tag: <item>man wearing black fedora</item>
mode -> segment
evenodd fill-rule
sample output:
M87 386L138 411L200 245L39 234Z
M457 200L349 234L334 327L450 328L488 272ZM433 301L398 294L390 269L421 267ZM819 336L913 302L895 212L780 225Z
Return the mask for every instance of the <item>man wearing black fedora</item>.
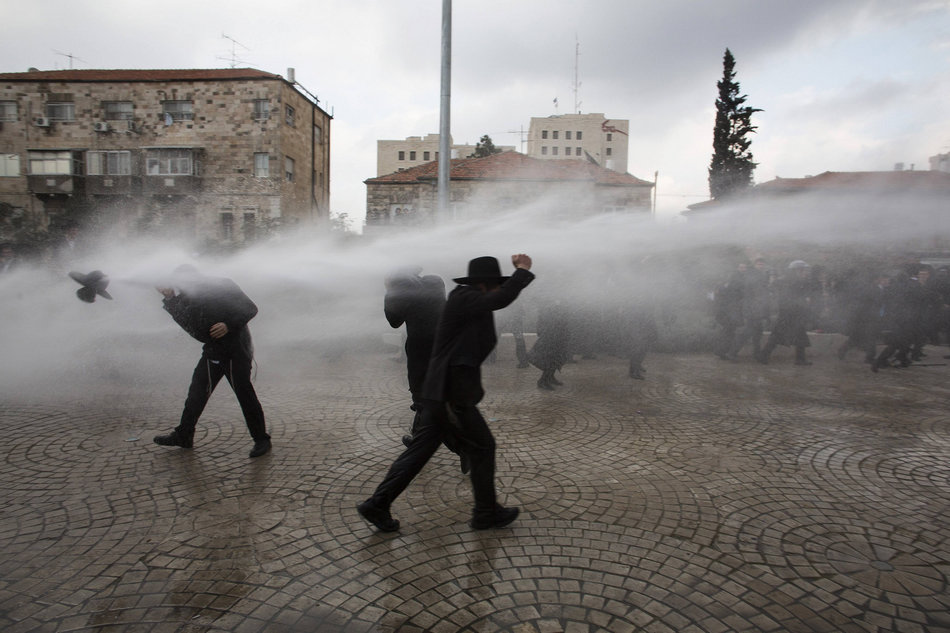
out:
M470 526L476 529L502 528L514 521L519 512L518 508L501 506L497 501L494 480L496 443L486 422L476 406L485 394L481 382L480 366L495 347L497 340L493 312L510 305L534 278L531 258L523 253L511 256L515 271L510 277L502 275L498 260L493 257L480 257L469 261L467 276L453 279L459 285L449 295L437 328L433 349L422 392L425 402L422 418L407 448L395 461L371 497L357 506L360 515L382 531L391 532L399 529L399 522L391 517L390 506L422 469L446 437L451 437L468 459L475 503Z

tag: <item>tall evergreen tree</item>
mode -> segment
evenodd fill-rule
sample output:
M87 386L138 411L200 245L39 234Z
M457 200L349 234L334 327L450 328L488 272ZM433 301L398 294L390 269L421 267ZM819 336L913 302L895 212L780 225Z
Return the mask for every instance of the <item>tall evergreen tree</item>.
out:
M502 153L501 149L495 147L490 136L486 134L481 137L480 141L476 144L474 152L467 158L479 158L489 156L493 154Z
M718 199L728 197L748 188L752 183L752 173L756 165L750 151L751 140L747 138L750 133L754 133L757 128L751 124L751 115L762 110L743 105L747 99L747 95L740 95L739 83L735 81L735 59L727 47L723 60L723 79L717 83L719 95L716 101L716 114L713 145L714 151L709 169L709 184L711 198Z

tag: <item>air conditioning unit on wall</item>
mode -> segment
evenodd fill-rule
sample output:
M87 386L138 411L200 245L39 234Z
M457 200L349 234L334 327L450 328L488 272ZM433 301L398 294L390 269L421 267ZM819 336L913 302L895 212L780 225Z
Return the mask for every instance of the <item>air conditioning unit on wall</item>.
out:
M108 132L110 129L109 122L94 122L94 130L97 132Z
M45 117L35 117L34 122L35 126L40 127L50 127L50 122L49 118Z

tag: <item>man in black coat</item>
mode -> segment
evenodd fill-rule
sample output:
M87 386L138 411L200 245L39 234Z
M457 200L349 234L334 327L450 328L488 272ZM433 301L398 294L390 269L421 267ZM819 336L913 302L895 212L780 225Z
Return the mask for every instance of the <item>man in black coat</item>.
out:
M463 454L468 458L475 503L471 525L475 529L502 527L514 521L520 511L515 507L506 508L497 503L494 482L496 442L477 407L484 394L481 382L480 367L498 342L492 313L509 305L535 277L531 272L531 258L523 254L512 255L515 272L511 277L502 277L498 261L492 257L480 257L469 262L468 276L454 279L459 285L450 293L437 329L436 338L423 389L424 404L422 419L409 446L395 461L371 497L357 507L360 515L380 530L389 532L399 530L399 522L390 515L390 506L422 469L448 434L454 435Z
M263 411L251 382L253 351L251 337L247 324L257 313L257 307L231 279L204 276L192 267L185 265L176 269L171 286L157 288L162 295L164 308L187 333L204 344L201 358L195 368L179 426L169 434L156 436L153 441L159 445L192 448L196 423L204 409L212 392L222 377L227 379L239 401L249 431L255 443L249 457L259 457L271 449L271 440L266 431Z
M435 275L420 276L421 268L399 269L385 279L386 294L384 298L384 314L391 327L398 328L405 324L406 328L405 350L407 359L408 380L412 401L411 408L415 413L412 429L413 434L421 419L422 403L422 389L432 349L438 322L445 304L445 285L441 278ZM402 437L407 447L412 438L412 434Z

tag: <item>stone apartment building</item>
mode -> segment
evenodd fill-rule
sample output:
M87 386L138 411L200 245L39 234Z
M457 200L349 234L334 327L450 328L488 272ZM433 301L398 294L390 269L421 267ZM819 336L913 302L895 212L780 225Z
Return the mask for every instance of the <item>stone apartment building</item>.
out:
M547 217L574 220L604 212L650 213L653 183L580 160L568 161L539 160L511 150L481 158L451 160L449 193L451 218L438 218L438 165L435 161L367 180L366 232L381 231L445 221L463 221L500 215L535 205L542 206Z
M72 222L88 229L118 231L120 235L152 234L194 245L209 243L228 245L249 241L274 227L325 221L329 215L330 116L310 93L294 81L291 68L287 77L249 68L189 70L71 70L0 73L0 239L13 239L28 233L55 232Z
M404 140L377 140L377 177L414 167L432 161L437 161L439 156L440 134L429 134L424 137L414 136L408 137ZM466 158L472 154L476 149L475 145L455 145L450 137L451 159ZM496 146L497 149L504 151L515 150L513 146Z
M597 165L625 174L628 166L628 146L629 120L607 119L603 113L591 113L589 114L570 114L531 118L528 135L527 155L535 158L557 160L593 160Z

